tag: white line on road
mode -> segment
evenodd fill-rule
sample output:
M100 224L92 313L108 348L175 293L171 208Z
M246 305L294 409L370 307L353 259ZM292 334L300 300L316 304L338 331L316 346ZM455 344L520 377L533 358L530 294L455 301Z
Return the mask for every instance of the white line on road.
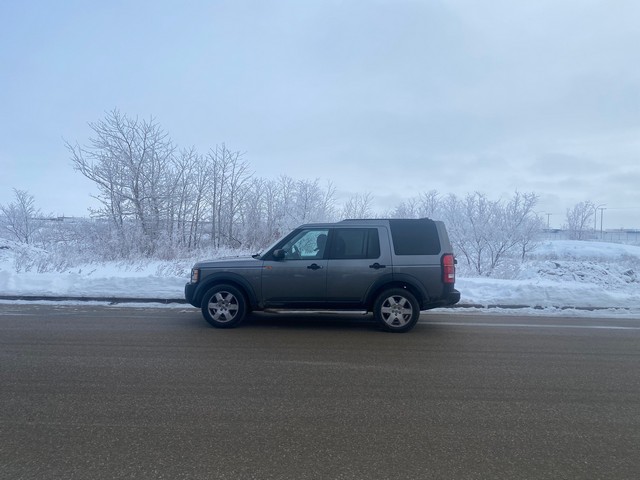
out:
M419 322L432 325L455 326L487 327L497 327L534 328L554 328L577 329L590 329L613 330L640 330L640 326L638 327L598 325L554 325L532 324L497 323L445 322L440 322L424 321L426 322Z

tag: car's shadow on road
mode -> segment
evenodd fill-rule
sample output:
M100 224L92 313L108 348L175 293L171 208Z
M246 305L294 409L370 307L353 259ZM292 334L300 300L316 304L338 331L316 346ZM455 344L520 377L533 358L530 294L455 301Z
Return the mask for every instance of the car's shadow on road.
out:
M239 328L255 329L270 328L296 329L349 330L380 331L380 328L371 315L355 314L309 313L275 313L255 312L248 315Z
M194 328L216 331L228 331L270 329L276 328L294 330L309 330L313 329L330 330L351 330L382 331L371 315L345 313L309 312L299 313L283 312L279 313L257 312L250 312L239 326L230 329L222 328L214 328L207 323L198 310L194 310L188 314L188 325ZM180 322L185 324L185 318L181 317Z
M349 331L376 332L384 334L390 334L377 323L372 314L346 313L334 313L316 312L310 313L281 313L251 312L235 330L261 330L284 329L292 331L314 330L331 331ZM419 322L411 331L436 332L442 328L438 325L431 325L427 322ZM212 328L202 319L204 327Z
M337 313L323 312L281 312L277 313L263 312L251 312L238 327L231 329L218 329L210 326L202 317L199 311L194 309L193 315L189 315L189 325L195 328L214 331L261 330L284 329L294 331L308 330L339 331L357 331L376 332L386 334L390 333L379 326L372 314L352 313L341 312ZM421 319L409 333L416 332L437 333L447 328L437 324L430 324L428 319Z

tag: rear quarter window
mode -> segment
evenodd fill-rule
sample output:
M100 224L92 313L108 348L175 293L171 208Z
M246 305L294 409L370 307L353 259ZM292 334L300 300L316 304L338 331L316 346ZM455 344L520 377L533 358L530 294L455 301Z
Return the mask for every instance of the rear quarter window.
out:
M436 225L434 221L427 219L418 219L414 220L406 219L394 219L389 221L393 241L394 251L396 255L436 255L440 253L441 247Z

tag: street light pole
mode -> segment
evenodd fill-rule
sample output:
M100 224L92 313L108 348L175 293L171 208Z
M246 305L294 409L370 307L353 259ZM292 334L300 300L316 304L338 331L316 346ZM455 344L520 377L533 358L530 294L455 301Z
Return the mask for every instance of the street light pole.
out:
M597 233L597 211L602 207L606 206L606 204L600 204L594 208L594 235L598 234Z
M603 237L603 211L607 208L602 207L598 207L600 208L601 217L600 234L600 238L602 241Z

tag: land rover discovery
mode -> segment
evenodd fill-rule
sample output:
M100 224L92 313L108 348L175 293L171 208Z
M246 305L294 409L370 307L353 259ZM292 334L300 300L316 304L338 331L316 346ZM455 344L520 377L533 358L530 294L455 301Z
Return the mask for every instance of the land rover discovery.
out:
M444 222L424 219L362 219L320 224L308 224L300 226L270 247L252 257L221 259L196 263L192 269L190 282L185 285L185 299L195 307L201 308L204 317L213 327L226 328L238 326L248 312L268 309L281 310L364 310L372 313L382 328L392 332L405 332L414 327L422 310L451 305L459 302L460 294L455 288L455 260Z

